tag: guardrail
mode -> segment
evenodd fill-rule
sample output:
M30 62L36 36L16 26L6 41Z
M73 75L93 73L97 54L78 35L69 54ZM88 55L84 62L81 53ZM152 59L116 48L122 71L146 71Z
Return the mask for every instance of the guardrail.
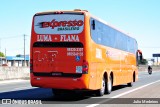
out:
M139 65L138 69L140 70L138 71L148 71L148 65ZM160 71L160 66L154 66L156 65L152 66L152 70L155 71Z
M0 70L0 80L4 80L15 79L29 79L30 74L30 70L29 67L2 67L1 65Z
M0 80L4 80L15 79L29 79L30 77L30 68L28 67L6 67L0 66ZM148 67L147 65L141 65L137 68L139 68L139 72L143 71L147 71ZM160 71L160 66L154 66L152 67L153 71Z

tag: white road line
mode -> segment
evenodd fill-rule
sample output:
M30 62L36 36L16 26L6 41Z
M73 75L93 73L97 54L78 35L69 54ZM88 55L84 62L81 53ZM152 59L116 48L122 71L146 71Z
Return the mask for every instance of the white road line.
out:
M31 86L27 86L25 87L14 88L12 91L14 91L21 90L35 88Z
M138 90L148 86L154 84L158 82L160 82L160 80L153 82L142 86L129 91L123 93L112 97L110 98L117 98L130 93ZM92 104L85 107L94 107L99 105L107 101L109 101L109 99L105 100L104 100L100 102L97 102L97 104Z
M8 80L0 81L0 85L3 84L8 84L20 82L25 82L30 80L23 80L19 79L17 80Z

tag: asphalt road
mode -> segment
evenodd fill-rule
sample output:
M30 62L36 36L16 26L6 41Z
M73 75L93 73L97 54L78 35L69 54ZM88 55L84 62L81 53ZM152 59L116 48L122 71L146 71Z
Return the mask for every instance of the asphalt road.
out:
M99 97L95 96L93 92L82 92L74 94L63 94L57 97L55 97L52 93L51 89L47 89L41 88L31 87L30 84L29 80L25 80L17 82L0 83L0 103L2 103L2 98L4 103L6 103L6 101L11 101L15 103L14 105L6 104L0 104L0 106L7 107L5 106L9 107L11 106L13 107L22 106L22 105L16 103L24 103L23 107L33 106L38 107L44 106L43 104L47 104L52 107L55 106L55 107L59 106L64 106L68 107L72 106L79 107L97 107L106 106L107 103L110 106L116 107L117 105L125 107L124 106L123 104L128 105L128 104L135 107L135 105L139 105L139 104L143 106L154 104L154 106L160 106L156 103L160 103L160 72L158 71L153 72L152 76L151 74L150 76L147 72L139 72L139 79L135 84L134 82L133 87L128 87L126 84L114 87L112 93L108 95L104 95L103 97ZM27 105L27 103L32 103L43 103L41 104L43 105ZM7 99L7 100L3 100L5 99Z

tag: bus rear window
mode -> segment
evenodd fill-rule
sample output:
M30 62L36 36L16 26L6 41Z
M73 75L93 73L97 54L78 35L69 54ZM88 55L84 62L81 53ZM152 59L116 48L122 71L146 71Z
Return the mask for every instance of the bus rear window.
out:
M84 15L78 14L50 14L46 15L39 15L34 17L34 31L38 34L78 34L82 32L84 28Z
M33 47L63 47L61 48L65 47L63 48L72 47L83 47L83 44L79 42L35 42L33 45Z

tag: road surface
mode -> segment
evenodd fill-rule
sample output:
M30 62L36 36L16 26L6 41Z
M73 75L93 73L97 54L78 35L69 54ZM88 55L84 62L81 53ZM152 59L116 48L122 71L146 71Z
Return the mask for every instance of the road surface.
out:
M86 93L86 92L82 93L78 93L73 95L69 94L63 94L57 97L55 97L52 93L51 89L48 89L33 87L30 86L30 81L28 80L22 80L11 82L0 82L0 103L6 103L10 102L15 103L14 105L6 104L0 104L0 106L5 107L10 107L10 106L14 107L21 106L21 103L26 104L22 106L25 107L32 106L37 107L41 107L45 106L43 104L48 104L50 104L46 106L53 107L61 106L72 107L101 107L106 106L106 104L110 106L116 107L117 105L125 107L129 104L129 106L140 106L138 105L144 106L149 105L160 106L156 103L160 103L160 72L158 71L153 72L152 76L151 74L150 76L147 72L139 72L139 79L135 84L134 82L133 87L128 87L126 84L114 87L112 92L111 94L100 97L95 96L93 92ZM43 105L26 105L31 102L34 103L38 104L43 103L41 104Z

